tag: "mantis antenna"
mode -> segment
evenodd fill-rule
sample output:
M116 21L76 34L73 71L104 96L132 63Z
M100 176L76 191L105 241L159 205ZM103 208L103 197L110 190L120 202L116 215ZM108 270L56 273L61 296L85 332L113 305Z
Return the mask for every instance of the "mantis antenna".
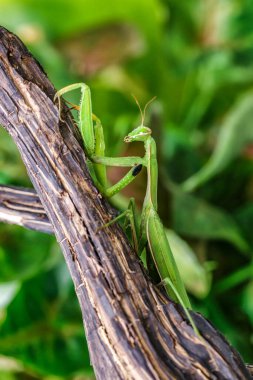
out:
M156 99L156 96L155 96L148 101L145 106L143 112L138 100L135 95L132 94L132 96L134 99L140 111L141 115L141 124L143 127L144 123L146 110L149 105Z

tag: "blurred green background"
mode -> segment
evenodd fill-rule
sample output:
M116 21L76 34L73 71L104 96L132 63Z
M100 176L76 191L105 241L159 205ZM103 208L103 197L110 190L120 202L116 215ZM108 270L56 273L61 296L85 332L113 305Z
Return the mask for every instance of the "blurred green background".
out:
M53 0L0 0L0 24L18 35L38 59L57 89L74 82L83 81L90 85L92 91L93 111L103 122L107 144L107 155L142 154L143 146L135 144L126 148L122 139L140 120L140 115L131 94L135 95L143 105L156 94L157 98L149 109L145 123L152 128L158 145L160 174L159 193L160 215L168 229L168 235L195 308L205 315L221 331L247 362L253 362L253 230L253 4L252 0L126 0L122 1L114 0ZM54 238L17 227L0 224L0 378L8 380L19 379L93 379L79 308L65 263ZM5 131L0 129L0 181L4 184L31 186L16 148ZM145 192L145 175L141 175L125 194L134 196L140 206ZM123 174L120 170L109 170L110 178L114 182ZM78 103L78 93L72 93L68 99Z

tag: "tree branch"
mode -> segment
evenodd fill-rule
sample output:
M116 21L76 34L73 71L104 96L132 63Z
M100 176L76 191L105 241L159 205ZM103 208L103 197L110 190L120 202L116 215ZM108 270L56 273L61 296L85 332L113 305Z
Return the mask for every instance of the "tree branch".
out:
M52 234L53 230L45 211L36 192L32 189L27 189L15 187L7 186L0 185L0 221L5 222L10 224L14 224L22 226L29 229Z
M124 234L118 226L114 225L96 234L96 229L108 220L113 211L93 186L85 164L84 154L73 134L73 122L68 114L63 115L65 122L59 123L58 109L52 101L55 91L42 69L29 53L18 38L4 29L0 27L0 122L12 136L20 152L32 182L46 212L62 250L73 280L82 312L91 359L97 379L225 379L250 379L250 376L237 353L213 327L200 315L194 313L194 318L202 336L202 340L194 334L180 306L173 303L148 280L139 261L129 245Z

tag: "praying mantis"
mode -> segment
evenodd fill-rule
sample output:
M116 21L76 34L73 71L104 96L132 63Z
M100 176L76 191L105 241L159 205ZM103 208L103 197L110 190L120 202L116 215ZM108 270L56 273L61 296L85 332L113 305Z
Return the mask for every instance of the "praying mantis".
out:
M135 99L141 113L141 125L136 128L123 139L127 144L135 141L139 141L144 143L145 152L144 157L109 157L104 156L105 148L102 123L92 112L92 108L90 88L85 83L76 83L63 88L56 93L55 98L60 99L61 96L70 91L77 89L81 89L81 98L79 107L75 107L79 112L79 119L78 126L80 130L88 160L88 166L95 184L101 193L107 197L111 197L120 191L132 181L144 166L147 171L147 188L139 221L135 211L134 199L131 199L127 210L108 223L97 230L103 228L126 216L129 218L133 237L133 245L139 256L146 250L147 255L151 255L154 264L167 293L172 300L181 304L196 333L199 333L188 310L192 308L165 233L164 227L157 212L157 195L158 169L155 140L151 136L152 132L150 128L144 126L145 112L148 105L153 99L146 104L143 113L137 99ZM130 167L130 169L124 177L113 186L107 188L106 167L109 166Z

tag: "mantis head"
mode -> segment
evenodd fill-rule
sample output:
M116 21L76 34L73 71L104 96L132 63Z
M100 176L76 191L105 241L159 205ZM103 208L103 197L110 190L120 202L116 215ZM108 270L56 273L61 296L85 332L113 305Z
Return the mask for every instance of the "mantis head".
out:
M124 138L124 141L128 143L134 141L144 141L150 136L152 132L151 129L142 125L138 127L137 127Z
M124 141L128 143L128 142L137 141L146 141L149 136L150 136L152 132L150 128L144 126L145 113L148 105L157 97L154 97L146 103L144 110L143 112L138 101L136 97L133 94L134 99L140 110L141 116L141 125L136 128L131 132L124 138Z

